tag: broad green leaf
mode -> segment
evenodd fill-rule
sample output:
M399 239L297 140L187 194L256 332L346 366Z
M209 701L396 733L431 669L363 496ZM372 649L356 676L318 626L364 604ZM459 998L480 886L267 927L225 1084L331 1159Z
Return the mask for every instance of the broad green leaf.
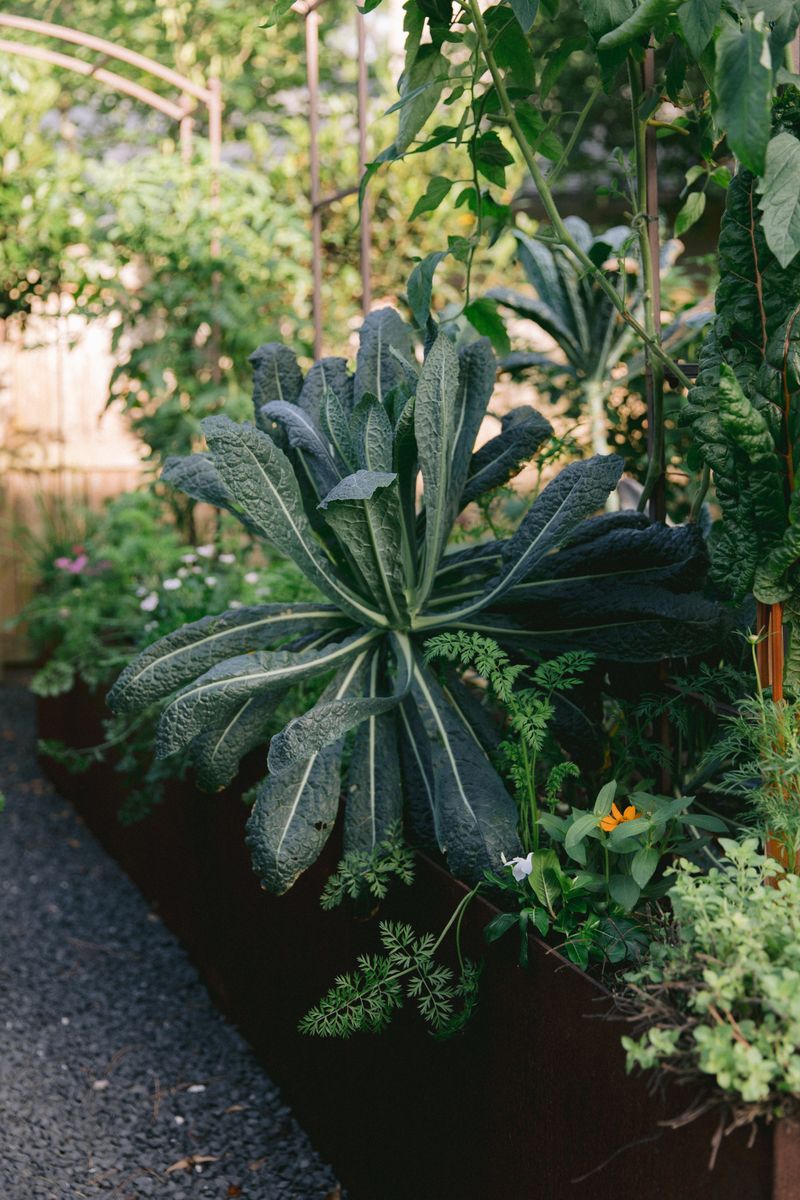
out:
M505 146L496 131L491 130L480 135L474 142L470 142L470 153L476 169L490 181L500 187L505 187L505 167L513 164L514 158Z
M561 898L561 890L559 884L559 878L561 871L559 860L555 851L549 849L537 851L534 855L532 861L532 869L528 879L531 888L539 901L551 915L555 915L556 909Z
M609 890L612 898L628 912L634 909L641 895L641 889L629 875L615 874L610 877Z
M631 862L631 875L636 884L641 888L646 887L656 870L660 860L659 851L653 847L643 847L636 852Z
M352 617L384 625L388 622L383 615L358 597L340 580L317 542L305 513L296 477L288 460L268 436L246 425L238 425L224 417L214 416L203 421L203 428L215 459L215 464L223 481L263 537L296 562L307 576Z
M504 354L509 352L511 347L504 321L497 311L497 303L489 297L480 297L466 305L463 314L477 332L489 338L495 350L499 353Z
M349 371L346 358L330 356L318 360L308 372L296 401L297 405L321 428L323 402L327 394L334 393L344 411L349 413L353 406L354 379Z
M599 817L606 817L611 811L612 806L616 794L617 786L616 780L612 780L601 788L596 798L593 810L594 814Z
M204 673L217 663L235 656L267 648L279 640L307 633L333 632L347 623L341 612L332 606L296 603L291 605L272 604L228 610L217 616L208 616L183 626L155 642L134 659L121 674L108 695L107 702L114 712L126 712L142 707L166 696L190 680Z
M449 193L453 185L454 181L444 176L434 176L429 181L424 194L417 201L408 219L412 221L422 214L436 210Z
M382 402L385 396L413 370L414 356L409 328L394 308L384 308L370 313L365 319L361 329L354 384L354 400L357 404L366 393L372 395Z
M159 724L156 746L157 757L163 758L180 750L212 723L217 723L236 711L242 702L251 696L272 693L348 664L370 646L377 635L376 631L366 631L354 635L344 641L315 650L292 650L262 651L233 657L217 664L179 692L163 711Z
M394 433L389 415L384 405L388 397L384 396L383 402L373 395L365 394L355 408L351 422L351 435L355 447L358 464L361 469L373 472L390 472L393 466L394 452Z
M403 781L411 824L417 844L429 849L436 849L435 816L435 783L427 736L414 703L410 699L403 702L398 709L400 742Z
M266 19L261 26L261 28L270 28L279 24L286 15L292 8L294 0L272 0L268 7L268 13Z
M682 31L692 56L698 61L710 40L720 16L721 10L721 0L687 0L677 9Z
M451 524L461 506L460 500L470 468L474 446L493 392L496 376L496 362L488 341L483 338L469 344L459 352L459 381L455 404L456 420L453 441L451 476L452 498L450 512Z
M413 693L416 708L425 731L434 784L434 815L437 840L441 851L447 855L449 867L460 878L477 881L486 869L497 869L503 853L512 857L520 851L516 832L517 816L516 806L471 732L454 713L431 673L418 661L414 664Z
M411 273L407 285L407 300L417 325L421 329L425 329L430 312L434 274L438 266L448 255L450 251L438 251L430 253L416 264Z
M659 24L676 9L679 0L643 0L621 24L603 35L598 42L598 51L614 51L632 44L650 35L653 27Z
M501 419L501 433L484 444L471 458L468 473L460 496L459 509L485 493L503 485L517 474L524 464L532 459L536 452L552 433L552 427L546 419L529 407L525 405L513 409Z
M599 826L598 816L594 813L583 813L574 818L566 832L564 840L565 851L569 854L582 842L585 837L596 834Z
M538 0L510 0L511 7L524 34L529 33L535 21L538 9Z
M282 401L271 401L261 408L264 432L271 433L270 422L277 422L285 431L290 446L303 452L311 467L315 484L323 495L331 490L341 478L341 473L333 456L332 450L307 412L297 405Z
M515 534L505 543L500 571L476 600L440 619L427 617L418 623L420 628L447 621L457 621L494 603L516 583L527 578L543 558L563 544L579 523L602 506L617 483L623 468L623 460L614 454L571 463L547 486L534 503Z
M518 913L500 913L484 927L483 934L486 941L490 943L496 941L512 928L518 924Z
M232 512L250 532L255 532L254 527L247 514L243 513L226 486L208 454L195 454L181 457L171 456L166 459L161 475L162 481L179 490L200 503L205 503Z
M205 791L215 792L228 786L237 775L241 759L253 749L266 744L273 714L281 699L280 695L270 694L264 697L252 696L242 702L235 711L219 724L208 728L194 739L190 747L190 755L198 786Z
M759 181L758 189L761 195L759 206L763 214L763 228L767 243L782 267L786 268L792 261L800 248L800 141L788 132L782 131L770 140L766 153L766 168L764 178Z
M393 473L360 471L342 481L322 502L326 522L349 552L356 568L365 580L369 595L380 604L383 611L392 614L396 624L403 624L406 604L401 512L396 477Z
M437 47L430 43L420 46L409 69L404 70L399 82L400 102L398 129L394 144L395 154L403 154L421 131L436 108L448 73L448 64Z
M706 194L702 190L689 193L682 207L676 217L674 231L676 237L680 237L702 217L706 206Z
M624 23L634 10L633 0L579 0L579 6L591 34L596 42L606 33L616 28Z
M689 813L684 819L686 823L698 829L706 832L721 833L726 833L729 829L728 823L721 818L708 814Z
M336 742L309 756L307 760L286 773L268 776L260 788L247 825L247 842L252 854L253 866L264 887L278 895L289 889L301 873L315 862L332 831L338 809L341 787L340 776L341 742ZM349 671L343 671L322 694L325 699L343 699L352 683Z
M619 847L625 842L647 831L650 825L650 819L642 817L638 817L622 822L613 829L608 836L610 846L616 851L620 852Z
M758 19L750 26L740 30L731 23L726 23L718 39L715 82L717 120L727 133L730 146L745 167L759 175L763 172L771 128L772 68L767 29Z
M425 512L425 537L423 567L417 593L420 604L424 603L432 588L436 570L450 533L450 485L457 421L455 408L459 382L459 360L455 349L447 334L439 333L425 360L418 382L414 415L416 440L423 485L423 496Z
M348 474L355 470L357 459L355 447L351 438L349 412L335 391L328 389L325 393L321 404L320 419L320 427L332 448L337 461L344 469L344 474Z
M269 343L259 346L249 357L249 361L253 368L253 401L256 424L266 431L260 409L267 403L274 400L293 403L297 401L303 385L303 377L294 352L281 343Z
M410 684L410 671L400 675L393 697L381 697L379 683L379 656L374 653L370 667L365 698L362 703L371 707L356 732L347 780L344 839L345 853L360 850L372 853L402 818L402 793L398 754L396 718L392 711L407 692ZM410 668L411 650L406 638L405 642L406 664Z
M321 501L319 507L325 510L333 503L344 501L357 501L371 499L378 490L390 486L397 478L396 473L367 470L358 470L342 479Z
M377 650L364 650L348 668L347 693L343 698L321 700L304 714L294 718L271 741L268 758L269 769L275 775L290 769L309 755L336 740L363 722L395 708L409 691L411 676L411 649L407 638L399 634L394 640L397 656L392 694L381 694L378 689L378 675L380 656Z

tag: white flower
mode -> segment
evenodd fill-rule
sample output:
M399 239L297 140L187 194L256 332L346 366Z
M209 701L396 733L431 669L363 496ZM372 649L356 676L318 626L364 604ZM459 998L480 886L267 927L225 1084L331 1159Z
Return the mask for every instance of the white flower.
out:
M228 553L221 553L219 557L218 561L223 564L228 565L234 564L236 560L235 555Z
M213 576L206 576L204 580L205 585L210 588L214 588L217 583L217 578Z
M196 555L192 553L186 553L181 556L181 561L186 564L190 565L196 562Z
M196 547L196 554L204 558L212 558L215 554L215 546L212 544L206 544Z
M140 586L135 589L135 595L138 597L142 597L146 595L148 590L145 586Z
M176 590L182 587L182 581L178 578L171 578L163 580L163 588L168 591Z
M145 623L144 628L144 632L150 632L157 627L157 623L154 619Z
M248 571L243 577L245 582L252 585L257 584L260 577L257 571Z
M176 574L178 578L183 579L188 575L188 571L186 567L182 567L177 570Z
M230 601L229 608L233 609L243 608L243 603L240 601L235 599Z
M156 592L150 592L140 603L140 609L146 612L153 612L159 603L159 598Z
M506 859L504 854L501 855L503 865L511 868L515 881L519 882L531 874L532 870L533 851L525 857L515 857L509 860Z

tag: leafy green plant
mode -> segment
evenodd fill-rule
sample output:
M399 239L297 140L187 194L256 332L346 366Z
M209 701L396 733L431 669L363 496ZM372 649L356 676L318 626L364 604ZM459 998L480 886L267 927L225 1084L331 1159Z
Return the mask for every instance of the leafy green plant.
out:
M491 289L487 295L501 306L528 319L553 337L566 359L566 364L542 361L543 356L516 352L508 362L516 368L528 365L545 366L574 377L589 418L592 449L598 453L608 453L608 419L606 406L615 383L611 373L636 342L631 329L620 322L618 311L592 275L588 275L562 247L543 243L516 229L517 254L528 281L536 292L532 297L506 287ZM633 312L641 315L642 299L637 294L637 275L626 270L626 255L635 242L635 234L626 226L617 226L595 236L585 221L574 216L565 220L565 226L598 266L613 258L621 269L609 274Z
M268 775L252 811L248 835L257 871L268 888L282 892L315 860L331 831L339 802L342 737L357 730L346 791L345 850L374 849L401 811L398 739L403 753L412 822L422 840L436 840L456 874L475 879L516 846L516 807L475 736L454 690L444 693L424 662L420 643L440 628L489 633L519 654L577 646L615 658L655 658L713 640L720 633L720 612L698 596L680 591L702 572L703 552L692 531L587 519L615 487L623 462L613 456L572 463L540 494L510 538L444 555L453 519L470 500L512 476L549 434L549 424L530 409L473 455L474 439L492 393L496 366L487 342L470 343L460 354L442 332L430 341L421 370L415 362L409 330L394 311L385 308L365 320L354 377L342 359L322 359L304 380L292 352L280 344L265 345L253 355L256 427L213 416L203 424L211 454L168 461L163 477L193 497L231 510L255 533L292 558L331 603L250 608L199 621L155 644L125 670L109 696L115 711L131 711L170 695L159 725L158 754L165 757L193 744L192 754L209 755L209 778L221 787L233 776L242 753L262 740L261 712L292 684L336 672L317 705L271 740ZM624 559L625 584L601 576L602 543ZM421 507L415 498L418 473L424 486Z
M785 604L785 617L793 626L800 610L798 566L797 505L794 483L798 466L798 406L796 297L800 280L800 258L783 267L769 247L758 205L758 179L743 169L730 185L720 244L721 279L717 294L715 323L701 350L699 378L689 397L686 418L691 424L697 454L711 471L724 518L715 533L712 558L715 575L737 600L751 591L765 605ZM796 655L800 640L794 637L786 677L796 682L799 668Z
M506 719L508 736L497 746L497 756L514 789L519 812L519 831L524 850L538 849L540 792L546 805L553 807L567 778L580 774L575 762L562 761L557 749L551 758L556 760L549 770L541 763L548 743L553 746L551 726L556 715L555 700L580 685L583 673L593 664L594 656L584 651L572 651L540 664L530 671L530 686L516 686L525 677L526 665L512 662L495 640L479 634L461 631L437 635L428 640L425 649L426 662L441 659L472 669L487 682Z
M632 1035L623 1038L629 1069L655 1070L657 1076L703 1086L704 1094L676 1124L722 1106L728 1113L728 1128L751 1123L760 1116L771 1118L795 1113L800 1095L800 1016L797 1001L800 985L800 877L793 873L781 874L777 864L759 853L756 838L739 843L723 838L720 843L725 857L705 874L694 864L682 859L672 871L671 890L672 914L651 944L648 957L626 976L627 988L617 1002L633 1026ZM722 1122L715 1151L727 1122Z
M325 997L305 1015L298 1026L302 1033L324 1037L348 1037L356 1032L379 1032L386 1028L393 1014L411 999L432 1033L440 1037L449 1037L459 1031L470 1017L476 1004L480 967L459 955L460 969L458 976L435 956L446 936L473 896L471 891L458 906L438 938L429 933L419 935L405 923L380 922L379 929L383 953L359 956L357 972L339 976Z
M388 892L391 879L394 878L409 886L414 880L414 862L413 853L403 842L401 822L397 822L395 826L391 827L383 841L371 852L361 849L346 854L326 883L321 896L321 907L327 911L341 904L345 899L360 904L379 901L385 898Z

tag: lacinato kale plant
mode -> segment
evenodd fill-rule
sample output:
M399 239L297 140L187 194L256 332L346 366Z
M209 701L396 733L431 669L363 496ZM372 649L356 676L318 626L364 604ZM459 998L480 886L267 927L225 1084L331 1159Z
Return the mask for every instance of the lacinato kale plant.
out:
M454 873L472 880L519 850L516 806L487 756L469 697L454 674L441 684L424 661L424 642L437 630L473 631L494 637L513 657L538 660L567 649L584 649L610 661L641 661L694 653L716 640L721 624L720 610L697 594L706 566L698 530L652 525L639 513L596 516L621 477L622 459L605 455L571 463L541 492L512 536L447 554L450 530L465 504L510 479L550 436L549 423L528 407L515 410L498 435L474 453L477 433L492 395L496 367L488 341L475 341L459 351L445 333L431 339L419 367L408 328L394 310L373 311L363 325L354 375L341 358L322 358L304 379L292 351L278 343L263 346L253 354L255 425L213 416L203 423L210 452L168 461L163 478L195 498L235 512L249 531L291 558L326 599L322 603L252 605L203 618L158 641L128 666L110 693L111 707L124 712L170 696L160 723L156 753L166 757L189 746L205 787L221 788L235 776L242 754L264 742L268 716L287 689L313 676L331 677L318 702L274 737L247 831L256 870L267 888L282 893L315 861L330 834L343 793L345 853L375 850L401 817L403 793L416 839L439 846ZM342 779L343 738L354 732L346 779Z

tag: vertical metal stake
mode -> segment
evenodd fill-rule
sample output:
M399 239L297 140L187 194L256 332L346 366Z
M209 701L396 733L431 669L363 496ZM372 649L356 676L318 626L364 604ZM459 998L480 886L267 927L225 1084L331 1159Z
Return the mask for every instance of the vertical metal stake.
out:
M320 205L319 114L319 14L314 8L305 15L305 27L309 115L310 196L312 232L312 289L314 344L314 357L319 358L322 352L322 215Z
M368 160L367 142L368 120L368 81L366 57L366 33L364 14L358 12L356 17L358 40L358 114L359 136L359 178L363 176ZM371 283L370 268L371 246L371 210L368 190L365 190L360 217L360 260L362 291L362 308L365 316L369 313L371 306Z
M656 128L649 124L645 132L646 210L647 232L654 269L652 302L656 336L660 340L661 330L660 238L659 233L659 200ZM659 477L650 499L649 514L652 520L662 521L666 520L666 486L664 441L658 463ZM648 353L646 372L646 389L648 428L648 451L652 458L656 440L654 390L651 361ZM643 88L645 96L655 87L655 67L654 50L651 45L646 51L642 70Z

